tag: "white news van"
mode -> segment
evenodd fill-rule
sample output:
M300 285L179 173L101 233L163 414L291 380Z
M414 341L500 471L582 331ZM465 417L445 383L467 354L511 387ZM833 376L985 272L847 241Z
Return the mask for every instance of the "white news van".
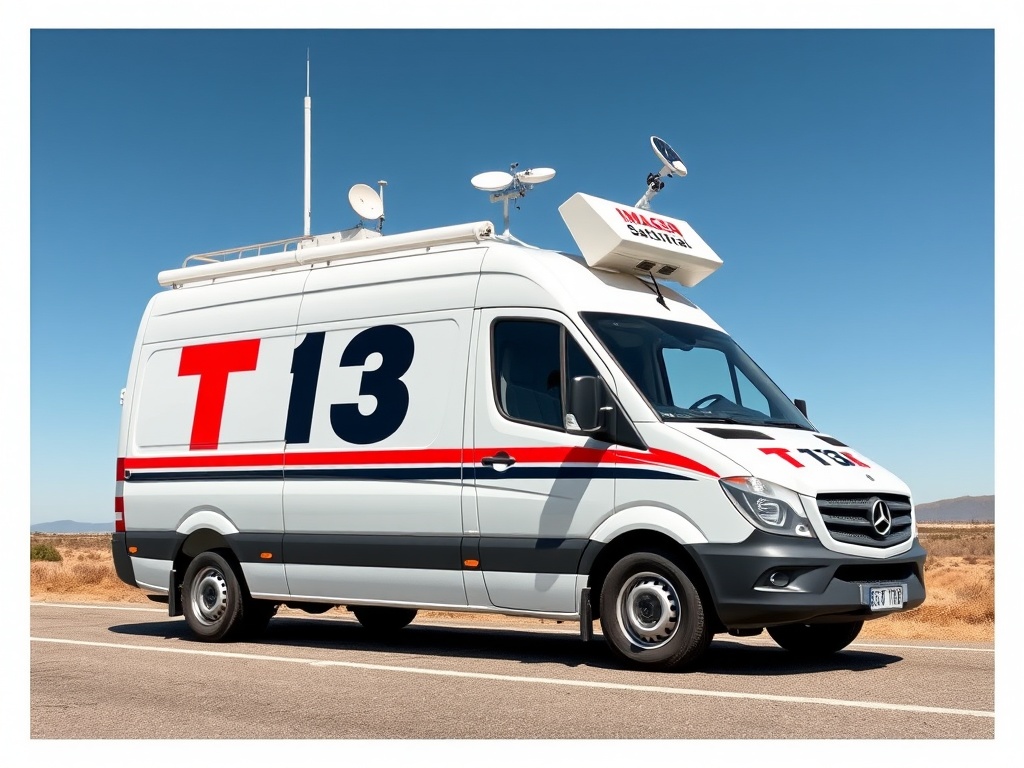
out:
M282 604L315 612L346 605L369 631L397 631L421 609L500 613L578 622L586 640L596 618L611 649L626 664L647 669L671 669L697 659L716 633L768 634L789 651L810 655L836 652L854 640L865 620L916 607L924 601L923 564L910 491L902 481L837 438L821 432L707 314L664 282L693 286L722 263L686 222L578 193L559 208L583 256L528 247L485 222L393 235L362 229L256 247L256 255L208 254L158 276L165 290L152 297L141 320L124 393L117 468L113 553L119 577L169 604L199 638L215 641L256 635Z

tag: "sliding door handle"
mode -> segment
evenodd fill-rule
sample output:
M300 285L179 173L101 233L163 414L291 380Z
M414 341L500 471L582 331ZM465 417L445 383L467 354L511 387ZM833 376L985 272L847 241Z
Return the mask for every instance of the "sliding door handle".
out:
M486 467L491 467L500 471L505 469L514 464L516 460L504 451L500 451L493 456L489 456L481 458L481 464Z

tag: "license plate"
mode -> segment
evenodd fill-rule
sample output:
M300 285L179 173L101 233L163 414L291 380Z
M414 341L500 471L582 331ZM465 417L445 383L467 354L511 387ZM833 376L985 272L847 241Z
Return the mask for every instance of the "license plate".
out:
M902 608L906 598L906 585L902 584L872 586L867 590L866 601L872 611L887 610Z

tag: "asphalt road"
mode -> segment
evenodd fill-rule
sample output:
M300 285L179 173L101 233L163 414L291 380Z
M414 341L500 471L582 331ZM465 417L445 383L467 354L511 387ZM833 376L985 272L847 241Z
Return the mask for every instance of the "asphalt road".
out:
M514 628L455 621L416 621L390 641L374 641L353 621L288 612L275 618L260 643L207 644L193 640L182 618L169 618L160 606L31 604L30 721L32 739L788 739L993 739L995 655L991 646L930 643L857 643L824 662L797 661L766 638L718 637L696 669L673 673L641 673L619 669L599 636L587 646L579 641L576 627L523 620Z

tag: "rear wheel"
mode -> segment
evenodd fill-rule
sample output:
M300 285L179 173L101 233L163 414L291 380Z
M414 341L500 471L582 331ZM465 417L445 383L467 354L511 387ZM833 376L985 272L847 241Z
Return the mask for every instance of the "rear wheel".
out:
M855 622L816 624L792 624L766 628L769 634L777 644L788 651L807 657L821 657L830 655L846 647L856 639L863 625L862 621Z
M416 609L410 609L375 606L354 606L350 609L361 625L369 631L380 634L388 634L396 632L409 624L417 614Z
M277 605L271 602L249 598L244 584L230 562L218 552L208 551L197 555L191 562L186 570L182 585L182 607L188 626L199 639L206 641L224 641L257 634L263 630L276 611Z
M630 666L650 670L670 670L695 661L707 648L712 637L705 616L705 608L699 592L686 574L667 555L655 552L642 552L626 555L613 566L605 579L601 593L601 626L613 652Z

